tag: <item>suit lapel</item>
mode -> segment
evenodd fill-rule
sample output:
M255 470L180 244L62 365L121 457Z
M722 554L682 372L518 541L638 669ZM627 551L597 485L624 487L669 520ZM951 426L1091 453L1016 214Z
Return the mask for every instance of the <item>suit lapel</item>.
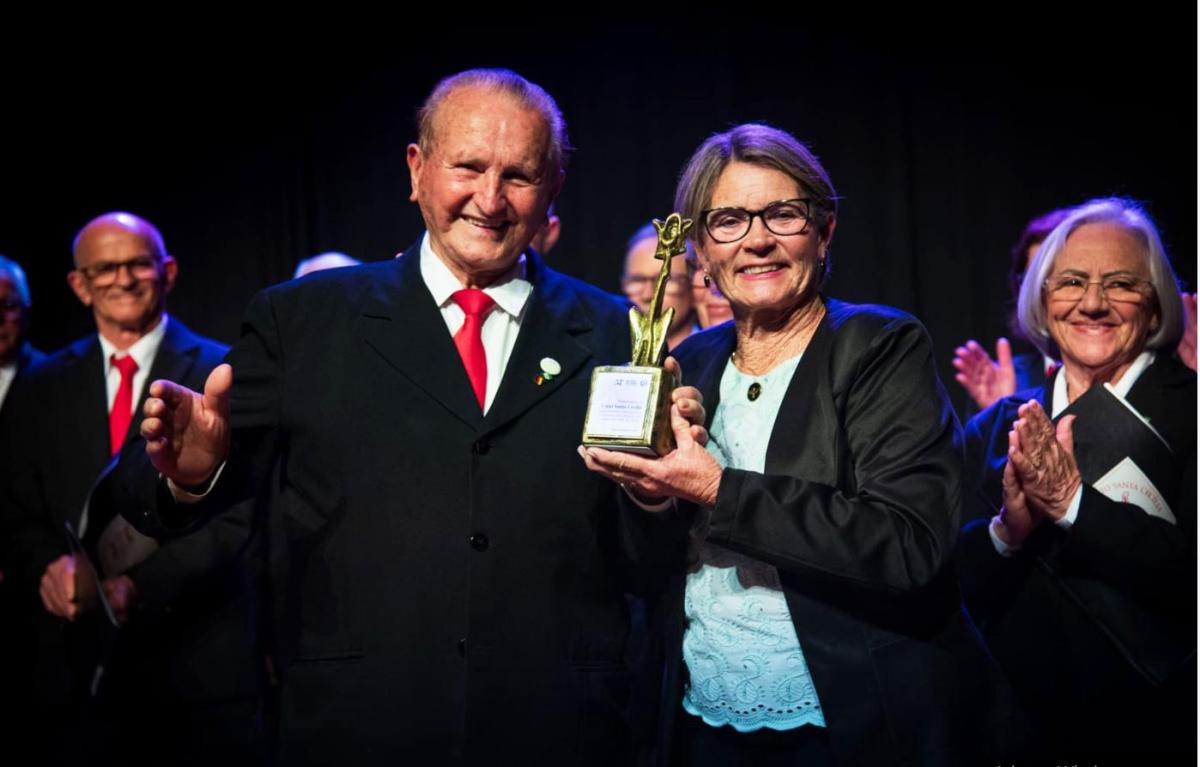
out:
M1195 401L1192 396L1195 377L1193 371L1170 357L1168 352L1159 351L1155 362L1145 369L1128 393L1128 401L1171 444L1174 451L1183 439L1181 430L1191 430L1194 426Z
M841 426L832 393L823 383L831 364L833 337L831 309L829 305L795 370L775 420L767 451L765 466L767 473L780 473L833 483L838 481L837 463L838 451L833 444L819 446L803 445L797 450L796 435L820 433L808 426L817 418L819 423L835 425L840 433Z
M461 360L439 310L425 285L420 272L420 240L400 257L384 279L378 281L358 320L358 332L369 346L399 373L471 428L478 428L482 415Z
M484 428L490 432L511 421L556 391L575 375L593 354L586 342L594 324L578 296L566 281L548 270L535 255L530 252L527 256L527 275L533 285L516 343L508 361L497 395L484 421ZM542 360L550 357L560 365L562 371L548 380L537 382ZM603 363L620 364L621 360L602 360Z
M65 400L71 402L71 429L65 433L76 433L80 435L83 449L87 454L89 470L93 476L110 458L107 393L104 377L104 364L102 351L97 335L92 335L73 344L69 349L75 360L63 382L64 390L71 394Z
M689 353L686 363L681 362L685 382L698 388L701 392L706 413L706 427L710 429L717 407L720 402L720 384L727 363L736 345L736 334L734 324L728 323L708 331L702 336L707 342L698 353ZM694 365L695 369L687 369Z
M144 415L143 409L148 393L149 386L154 380L164 379L175 382L185 382L195 363L199 342L196 336L175 318L171 317L168 321L167 327L151 365L150 370L133 411L129 429L122 445L126 445L140 438L140 428Z

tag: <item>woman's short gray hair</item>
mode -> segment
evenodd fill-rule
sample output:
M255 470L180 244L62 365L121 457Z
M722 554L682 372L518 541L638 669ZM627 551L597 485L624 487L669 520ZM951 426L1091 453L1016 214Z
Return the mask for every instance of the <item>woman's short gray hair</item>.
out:
M1120 225L1141 244L1155 296L1151 311L1158 315L1158 326L1147 338L1146 347L1152 349L1175 349L1183 333L1183 308L1178 281L1163 246L1157 229L1140 204L1127 198L1111 197L1090 200L1072 209L1070 213L1045 239L1027 267L1018 297L1017 318L1026 336L1045 354L1057 359L1061 355L1049 334L1043 287L1070 234L1085 224L1110 223Z
M695 222L689 236L699 242L704 230L700 212L710 206L713 190L723 170L732 162L742 162L778 170L795 180L803 192L812 197L811 211L815 226L822 231L837 215L837 194L827 173L817 158L806 145L787 132L760 123L749 123L737 126L728 131L712 135L694 153L680 175L675 196L674 209ZM829 269L827 253L825 270Z

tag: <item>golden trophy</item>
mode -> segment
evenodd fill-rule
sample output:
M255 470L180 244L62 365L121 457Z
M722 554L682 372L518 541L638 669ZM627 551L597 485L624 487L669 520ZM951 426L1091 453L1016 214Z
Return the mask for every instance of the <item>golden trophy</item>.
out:
M593 372L582 438L584 446L661 456L675 448L670 422L671 392L679 383L661 367L665 358L668 333L674 314L674 308L661 309L670 274L672 257L686 252L685 238L694 223L673 212L665 221L653 220L658 239L655 256L663 262L648 313L643 314L635 307L630 309L632 360L629 365L596 367Z

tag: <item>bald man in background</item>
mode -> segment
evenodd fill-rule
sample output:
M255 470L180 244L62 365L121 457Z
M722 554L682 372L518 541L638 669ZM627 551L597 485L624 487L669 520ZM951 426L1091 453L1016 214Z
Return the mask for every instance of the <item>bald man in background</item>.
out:
M301 261L297 266L293 276L298 279L312 273L325 270L360 265L360 261L346 254L334 251L329 251Z
M179 269L154 225L129 213L109 213L92 220L77 234L68 284L84 306L90 308L98 330L30 368L16 383L0 419L0 446L6 471L0 483L0 541L21 586L29 595L36 638L32 661L37 728L25 734L48 764L82 757L86 763L157 764L211 763L252 764L263 758L259 723L262 671L251 590L254 574L248 563L252 517L248 508L229 509L204 529L161 546L135 532L114 509L87 505L91 487L122 447L139 450L140 402L150 379L177 376L198 386L222 359L227 347L194 334L164 310ZM68 525L78 531L101 573L93 589L87 588L87 561L71 552L65 530ZM102 590L121 629L115 630L98 598Z

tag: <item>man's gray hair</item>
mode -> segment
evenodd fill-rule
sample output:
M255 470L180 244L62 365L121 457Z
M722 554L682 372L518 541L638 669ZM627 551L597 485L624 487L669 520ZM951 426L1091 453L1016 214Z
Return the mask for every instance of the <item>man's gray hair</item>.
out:
M1147 338L1146 347L1152 349L1175 349L1183 333L1183 308L1178 281L1162 244L1158 230L1140 204L1127 198L1109 197L1090 200L1072 209L1067 217L1058 224L1042 243L1026 269L1018 297L1017 319L1027 338L1045 354L1058 359L1060 353L1049 334L1043 287L1053 268L1057 257L1074 231L1085 224L1110 223L1120 226L1132 235L1142 247L1141 255L1147 265L1154 294L1151 310L1159 318L1158 326Z
M0 278L8 278L13 284L25 308L31 305L31 296L24 270L18 263L0 254Z
M435 142L434 125L437 111L448 96L457 89L469 87L481 87L511 96L524 106L540 113L550 131L550 142L546 159L549 168L553 170L555 180L565 173L568 155L572 149L569 142L565 120L554 98L541 87L510 70L481 68L468 70L446 77L436 85L417 113L418 131L418 145L423 155L428 156Z

